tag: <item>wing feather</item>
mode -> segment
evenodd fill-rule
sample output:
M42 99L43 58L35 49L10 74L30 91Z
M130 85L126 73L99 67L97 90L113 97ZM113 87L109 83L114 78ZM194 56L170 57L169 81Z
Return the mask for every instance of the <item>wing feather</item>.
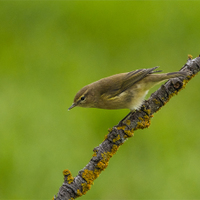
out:
M105 83L103 89L101 93L101 97L103 98L110 99L118 98L118 94L119 95L126 90L131 87L136 83L145 77L149 74L155 73L161 71L154 71L154 70L159 67L153 67L155 68L141 69L132 71L126 74L125 74L123 78L122 77L118 75L114 75L113 77L115 77L116 81L115 80L116 84L114 85L108 84L111 82L106 78L107 79L102 79L102 84L103 82Z
M149 74L159 72L161 71L154 71L154 70L159 67L153 67L155 68L141 69L129 72L124 78L121 85L119 90L115 92L116 93L112 96L116 96L120 94L126 90L131 87L137 82L144 78L145 77Z

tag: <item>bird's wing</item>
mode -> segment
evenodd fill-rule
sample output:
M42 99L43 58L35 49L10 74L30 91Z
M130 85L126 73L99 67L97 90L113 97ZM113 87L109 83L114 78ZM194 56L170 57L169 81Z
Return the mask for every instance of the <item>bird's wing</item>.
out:
M126 90L131 87L137 82L144 78L145 77L149 74L157 72L161 72L159 71L154 71L154 70L159 67L155 67L153 68L145 69L141 69L129 72L130 73L127 73L122 82L120 88L115 94L115 96L119 95L120 94Z
M110 82L110 76L108 80L108 78L101 79L101 85L104 85L104 87L102 87L102 92L101 90L100 94L102 98L111 99L116 98L123 92L134 85L134 84L142 79L147 75L152 73L161 72L159 71L154 71L154 70L159 67L155 67L153 68L145 69L141 69L129 72L130 73L124 73L124 75L123 77L121 76L122 74L113 75L112 79L115 79L115 84L112 83L114 82Z

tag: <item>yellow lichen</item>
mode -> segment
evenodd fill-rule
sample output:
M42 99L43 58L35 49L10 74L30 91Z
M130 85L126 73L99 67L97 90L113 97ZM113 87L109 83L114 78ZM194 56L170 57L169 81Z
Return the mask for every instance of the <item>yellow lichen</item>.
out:
M70 184L73 182L74 178L75 177L69 176L67 178L67 182Z
M126 135L126 137L132 137L134 134L133 130L135 130L133 129L131 130L124 130L124 131Z
M81 184L82 186L82 194L84 194L90 189L92 184L93 184L93 182L99 175L101 171L99 170L95 170L95 172L94 172L91 170L85 169L83 173L82 172L82 177L84 178L87 183L83 183Z
M112 156L116 153L119 147L120 146L114 145L113 146L111 150Z
M87 183L91 185L92 183L93 185L93 182L96 178L96 176L92 170L85 169L83 173L82 172L82 176L87 182Z
M121 130L122 129L126 135L124 135L124 138L131 137L133 136L133 130L135 129L129 130L124 129L127 127L125 126L120 126L116 128L119 130Z
M94 171L95 176L96 178L99 177L100 174L102 170L101 169L97 169L97 167Z
M99 177L99 176L102 171L102 169L98 168L97 167L94 171L95 177Z
M97 152L94 152L92 156L95 157L97 156Z
M160 100L159 102L158 100L154 98L153 100L155 103L156 104L160 104Z
M81 184L82 188L82 194L86 194L87 191L90 190L91 187L92 186L86 183L83 183Z
M119 130L122 130L120 129L124 130L126 128L125 124L124 126L120 126L116 128Z
M108 166L108 162L104 162L100 161L97 163L97 167L102 170L103 170Z
M108 137L108 135L105 135L104 140L105 141Z
M119 140L120 140L120 135L117 136L117 137L113 139L113 141L114 143Z
M186 85L189 81L190 80L197 74L192 74L194 75L189 76L191 75L187 76L188 77L187 81L185 78L182 83L184 84L182 86L179 90L179 91L175 90L172 94L169 95L169 98L167 102L169 101L169 99L175 95L177 95L179 92L180 91L183 89L184 89ZM191 58L192 58L192 57L190 54Z
M192 60L191 59L194 57L190 54L188 54L188 59Z
M124 139L128 138L128 136L126 135L124 135Z
M66 176L67 176L67 182L70 184L73 182L74 178L71 173L70 170L67 169L63 171L63 175Z
M77 190L77 196L82 196L83 195L81 191L78 189Z
M111 152L103 152L105 153L101 153L102 158L102 162L107 162L112 156Z
M147 119L149 119L149 116L147 115L146 115L142 118ZM150 116L150 117L151 117L152 116Z
M66 169L64 171L63 169L63 174L64 176L71 175L71 174L70 170Z
M114 129L110 128L109 127L108 132L110 132Z
M150 119L152 116L148 117L150 116L145 115L144 118L139 117L138 119L141 121L137 122L137 126L136 126L135 130L140 129L148 128L149 127L151 122Z
M150 109L143 109L145 113L146 112L149 116L150 115L151 111Z
M184 89L189 80L185 80L184 78L183 83L182 89L183 87Z
M173 96L178 94L178 91L176 89L174 92L169 95L169 100L168 98L167 103Z
M130 125L131 123L130 119L129 121L128 119L126 122L127 125Z
M102 160L97 163L97 168L101 169L102 170L103 170L108 166L109 160L117 151L119 147L119 146L114 144L112 147L111 152L107 152L101 153L102 159ZM98 173L99 175L99 172Z

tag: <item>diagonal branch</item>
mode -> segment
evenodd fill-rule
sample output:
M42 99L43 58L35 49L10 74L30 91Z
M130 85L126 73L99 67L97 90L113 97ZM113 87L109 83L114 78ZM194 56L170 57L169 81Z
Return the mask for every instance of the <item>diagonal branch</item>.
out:
M97 147L93 149L93 155L91 159L87 165L80 171L76 177L72 177L71 173L68 169L63 171L64 178L64 182L60 188L58 194L53 198L56 200L61 200L74 199L83 195L90 189L93 182L108 165L110 159L116 152L120 146L124 143L127 138L132 137L135 130L149 127L150 121L153 116L152 114L156 112L170 100L170 98L176 94L182 89L186 86L187 82L197 74L200 70L200 56L192 60L192 56L188 56L188 60L186 64L182 67L180 71L190 71L191 75L185 78L175 78L168 81L152 94L150 98L144 102L140 109L133 112L128 115L117 125L110 129L108 134L105 138L103 142Z

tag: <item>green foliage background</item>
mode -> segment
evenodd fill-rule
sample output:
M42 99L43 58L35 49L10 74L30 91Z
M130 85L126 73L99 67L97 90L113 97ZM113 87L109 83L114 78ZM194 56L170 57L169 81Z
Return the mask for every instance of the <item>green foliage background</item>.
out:
M178 70L186 63L188 53L195 57L200 54L200 28L199 24L200 14L199 10L200 6L200 1L32 1L0 1L0 8L0 147L0 199L51 199L58 191L63 181L62 171L69 168L74 176L87 164L93 154L92 149L100 144L107 133L107 129L112 127L127 114L129 110L120 110L114 111L94 109L75 108L68 113L67 109L72 103L75 94L83 86L104 77L121 72L125 72L141 68L149 68L159 65L164 72L169 72ZM109 166L94 183L91 190L81 199L200 199L200 156L199 114L200 88L200 79L197 75L179 95L175 97L160 111L155 114L149 129L135 132L135 136L127 141L111 160ZM153 88L150 93L157 89Z

